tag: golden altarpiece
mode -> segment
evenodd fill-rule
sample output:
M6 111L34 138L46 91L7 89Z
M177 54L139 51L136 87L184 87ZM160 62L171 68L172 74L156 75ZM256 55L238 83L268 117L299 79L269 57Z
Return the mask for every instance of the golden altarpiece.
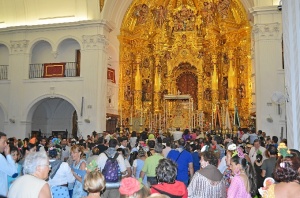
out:
M119 124L124 127L139 131L145 128L166 130L172 128L189 128L200 127L203 131L217 126L220 129L227 129L231 128L225 120L227 110L232 123L235 106L239 111L241 125L248 126L252 100L252 84L251 79L252 67L250 54L251 42L251 31L245 10L239 0L134 0L123 20L119 38L120 44L120 72L119 111L121 120Z

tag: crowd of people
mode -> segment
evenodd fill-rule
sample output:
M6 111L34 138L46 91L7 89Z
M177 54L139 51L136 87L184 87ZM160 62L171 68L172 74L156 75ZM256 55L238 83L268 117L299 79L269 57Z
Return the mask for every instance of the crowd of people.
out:
M95 132L85 138L47 137L33 137L22 140L12 137L8 138L5 133L0 132L0 197L19 198L35 197L72 198L92 197L113 198L144 198L148 197L195 198L207 197L218 198L237 198L266 197L271 198L300 197L300 151L293 149L288 149L286 138L279 141L277 136L270 137L261 131L239 129L236 134L219 135L211 131L203 133L196 129L190 132L188 128L182 132L178 129L173 134L156 133L145 131L141 133L125 133L121 135L117 132L100 134Z

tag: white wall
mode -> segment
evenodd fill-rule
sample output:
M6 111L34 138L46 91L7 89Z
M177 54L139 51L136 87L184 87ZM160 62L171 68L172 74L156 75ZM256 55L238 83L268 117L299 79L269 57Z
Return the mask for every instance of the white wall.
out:
M254 54L253 58L254 58L253 62L255 69L255 102L257 119L256 121L257 129L264 131L270 136L277 135L280 139L282 128L284 132L282 137L286 139L285 110L285 106L281 105L281 114L278 114L278 106L271 99L274 92L277 91L284 93L284 71L282 65L282 36L281 13L277 8L277 6L273 6L273 1L255 1L255 7L250 10L254 18L253 25ZM273 118L273 122L268 122L266 118Z

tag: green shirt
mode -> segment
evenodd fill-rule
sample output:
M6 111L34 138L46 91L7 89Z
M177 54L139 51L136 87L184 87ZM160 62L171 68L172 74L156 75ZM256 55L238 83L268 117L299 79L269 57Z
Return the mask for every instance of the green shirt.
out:
M164 158L161 154L155 153L155 154L151 156L146 159L143 167L142 170L147 176L148 177L156 177L156 172L155 170L159 163L159 160Z

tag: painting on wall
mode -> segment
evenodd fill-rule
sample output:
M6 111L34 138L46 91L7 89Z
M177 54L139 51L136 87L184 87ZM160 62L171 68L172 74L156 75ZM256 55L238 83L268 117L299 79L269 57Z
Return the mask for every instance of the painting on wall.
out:
M111 81L112 83L116 83L115 76L115 70L111 68L108 68L107 71L107 79Z
M65 75L65 63L45 63L44 66L44 78L57 77L64 77Z

